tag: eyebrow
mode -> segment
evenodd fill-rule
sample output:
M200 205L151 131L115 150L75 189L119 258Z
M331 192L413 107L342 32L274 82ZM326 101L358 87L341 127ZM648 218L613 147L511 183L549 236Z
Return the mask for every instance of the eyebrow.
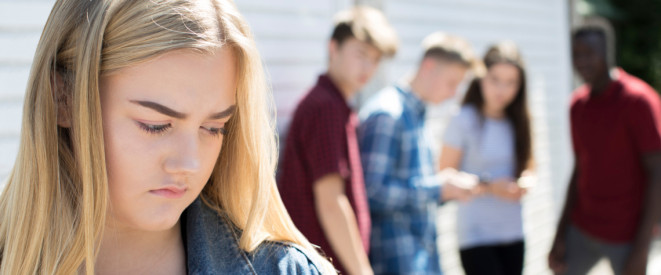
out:
M179 119L184 119L189 115L174 110L170 108L155 102L149 101L130 100L130 102L153 110L165 115L168 116ZM235 113L236 105L231 105L226 109L220 112L209 115L209 119L220 119L228 117Z

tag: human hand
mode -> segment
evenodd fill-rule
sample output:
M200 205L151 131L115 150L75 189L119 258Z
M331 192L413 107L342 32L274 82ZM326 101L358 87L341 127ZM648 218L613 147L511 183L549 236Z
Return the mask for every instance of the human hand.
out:
M477 176L463 172L452 171L448 172L446 171L447 180L442 187L442 197L443 201L454 200L464 201L468 201L481 192L479 184L479 180Z
M557 237L554 241L553 245L549 253L548 260L548 264L550 269L556 274L563 274L566 269L566 264L565 260L566 252L566 243L564 237Z
M498 197L511 201L519 201L523 195L527 193L526 189L521 187L515 182L510 179L500 179L490 183L487 188L489 192Z
M623 275L645 275L646 273L648 257L648 250L643 252L632 252L624 266Z

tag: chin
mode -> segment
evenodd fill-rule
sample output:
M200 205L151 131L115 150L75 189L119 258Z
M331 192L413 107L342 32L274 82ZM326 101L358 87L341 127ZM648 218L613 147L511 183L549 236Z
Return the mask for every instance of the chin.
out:
M155 209L149 213L144 213L136 220L135 225L140 229L146 231L163 231L168 230L172 228L178 223L185 208L180 208L173 205L167 207L163 207L159 209Z
M142 222L139 226L139 228L145 231L166 231L176 226L180 219L181 214L174 216L163 217L159 219L157 218Z

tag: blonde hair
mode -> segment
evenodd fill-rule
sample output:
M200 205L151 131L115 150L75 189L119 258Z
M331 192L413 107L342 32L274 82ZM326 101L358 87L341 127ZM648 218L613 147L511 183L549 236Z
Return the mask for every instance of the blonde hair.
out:
M462 64L465 66L475 70L480 70L480 62L476 57L469 42L462 38L457 36L451 35L441 32L435 32L425 37L422 42L422 47L424 51L423 58L432 58L448 62L454 62Z
M303 246L322 272L330 273L334 270L294 226L279 197L274 178L276 155L274 125L269 110L272 103L258 52L247 24L230 0L152 0L148 1L112 0L87 1L63 0L55 3L42 34L33 63L25 98L20 147L17 159L0 200L0 274L73 274L83 270L88 274L94 274L94 263L104 226L108 204L108 193L99 90L99 76L146 61L174 49L188 49L208 54L221 47L230 47L237 57L237 106L235 115L227 124L228 133L223 141L223 147L213 172L201 195L207 205L226 214L243 231L238 245L247 252L254 251L265 240L290 242ZM61 103L54 90L55 76L64 78L64 92L70 100L71 128L57 126L57 104Z
M374 8L367 6L355 6L355 7L339 12L334 16L334 27L331 39L336 41L341 44L347 39L352 37L375 47L384 55L390 57L396 54L398 47L398 41L396 33L385 17L382 12Z

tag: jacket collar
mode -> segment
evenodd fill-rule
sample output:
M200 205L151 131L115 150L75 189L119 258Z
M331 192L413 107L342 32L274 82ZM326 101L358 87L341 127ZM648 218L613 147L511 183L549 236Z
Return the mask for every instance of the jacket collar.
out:
M220 214L203 203L201 199L197 198L185 211L182 216L184 241L186 245L187 263L188 274L257 274L251 264L247 255L238 245L240 230L233 225L227 216Z

